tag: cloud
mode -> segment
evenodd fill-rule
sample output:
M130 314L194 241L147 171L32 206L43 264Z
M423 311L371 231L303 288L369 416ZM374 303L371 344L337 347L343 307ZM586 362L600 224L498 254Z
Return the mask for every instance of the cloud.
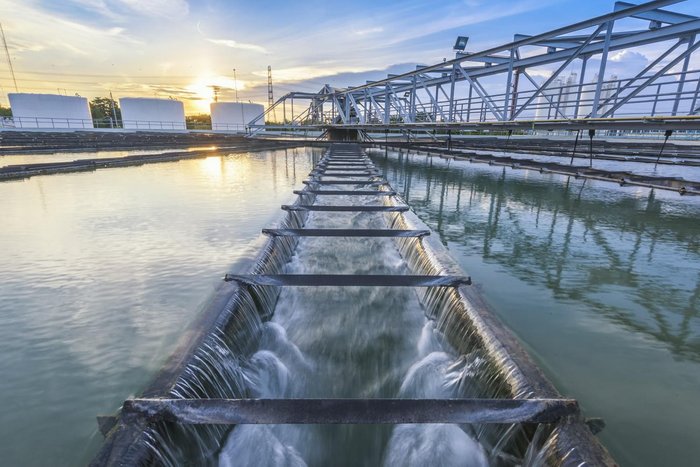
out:
M91 54L90 53L86 51L67 42L63 42L57 41L59 42L54 42L54 45L57 45L64 48L69 51L77 55L87 56Z
M466 15L463 8L446 8L434 19L421 22L412 21L414 16L409 9L404 15L397 15L400 20L391 25L393 30L387 43L394 45L424 37L441 32L496 20L524 13L543 8L555 0L523 0L510 3L506 9L501 5L495 5L487 7L482 6L477 10L472 8L467 1Z
M45 50L46 46L42 44L37 43L33 43L18 39L13 38L13 40L8 44L8 48L12 53L33 52L39 52Z
M324 66L317 67L311 66L300 66L296 67L293 67L277 69L272 70L275 82L295 82L302 81L307 78L311 78L323 76L331 76L346 70L334 70ZM266 72L253 72L253 75L261 77L266 76Z
M253 44L237 42L236 40L222 39L204 38L209 42L215 44L237 49L254 51L259 53L268 54L269 52L263 47L259 45Z
M648 58L644 55L638 52L627 50L629 49L625 49L614 53L610 55L610 60L617 62L629 62L633 61L637 63L648 63Z
M256 52L262 54L269 54L270 52L264 47L256 44L239 42L231 39L221 39L208 37L208 35L203 32L201 28L201 24L199 21L196 25L196 28L200 35L207 41L214 44L236 49L243 50L248 50Z
M164 17L171 19L186 17L189 13L189 5L186 0L119 0L120 3L133 11L147 16Z
M352 33L358 36L361 36L373 34L380 33L384 31L384 28L380 27L372 27L370 28L352 31L354 32Z

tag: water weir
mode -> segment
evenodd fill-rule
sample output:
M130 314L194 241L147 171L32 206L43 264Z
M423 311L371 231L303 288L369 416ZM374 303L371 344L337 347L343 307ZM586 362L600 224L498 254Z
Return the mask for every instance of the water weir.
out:
M321 465L583 465L615 465L583 419L575 401L563 398L544 376L517 341L488 308L467 277L425 225L407 208L356 144L333 144L319 161L294 204L283 207L287 214L278 226L268 229L257 257L232 269L155 380L138 398L126 400L118 416L99 420L107 440L92 465Z

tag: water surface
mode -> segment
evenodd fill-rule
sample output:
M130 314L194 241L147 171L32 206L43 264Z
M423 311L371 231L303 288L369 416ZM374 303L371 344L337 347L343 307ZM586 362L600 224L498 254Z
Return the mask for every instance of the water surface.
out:
M527 346L550 378L565 395L579 399L588 417L603 417L608 425L600 436L620 465L691 465L700 455L697 439L700 406L697 402L700 386L700 199L640 188L621 188L615 184L464 162L450 162L413 153L373 151L373 160L384 169L386 177L425 222L434 229L463 268L471 275L497 313Z
M0 233L0 396L4 407L0 422L0 463L4 465L84 465L101 441L94 416L114 413L124 399L135 394L148 383L169 353L181 331L196 315L198 309L231 263L245 254L250 243L281 214L280 205L290 202L311 167L311 149L214 156L204 159L49 176L0 183L0 204L3 218Z
M228 266L243 255L262 227L272 226L280 214L279 205L289 203L311 167L311 150L216 156L205 159L43 177L0 183L3 223L0 232L0 396L5 403L0 425L0 457L6 465L84 465L101 439L96 430L95 415L112 413L126 397L136 394L152 378L180 334ZM587 416L603 417L608 425L600 435L621 465L687 465L700 454L696 441L700 386L700 200L670 193L478 164L459 163L407 154L374 152L374 157L392 184L435 231L562 392L581 401ZM295 310L300 290L282 296L276 321L307 355L318 349L324 359L343 358L347 344L364 337L349 331L354 324L340 306L320 320L329 302L315 301L309 309ZM408 307L405 316L411 333L397 337L385 317L359 316L374 326L373 331L412 350L385 364L399 367L384 387L367 388L367 394L391 394L417 357L415 343L422 321L419 311ZM353 251L350 243L323 245L311 238L302 242L300 251L338 261L291 264L300 271L333 272L343 266L362 272L363 264L340 263L336 253ZM325 375L339 380L336 395L350 394L340 374ZM383 304L394 299L370 293L369 298ZM330 296L348 307L348 296ZM372 250L384 251L380 239ZM317 214L316 221L333 221ZM311 362L326 368L325 360ZM382 265L367 264L368 271Z

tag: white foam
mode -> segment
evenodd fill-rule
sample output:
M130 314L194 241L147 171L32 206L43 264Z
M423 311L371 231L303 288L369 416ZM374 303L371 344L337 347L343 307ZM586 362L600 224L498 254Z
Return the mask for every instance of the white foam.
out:
M289 378L289 371L282 361L272 352L265 350L261 350L254 354L250 359L246 374L250 382L250 389L253 396L260 398L278 398L286 395Z
M239 425L231 433L219 456L219 467L245 466L268 467L307 467L306 463L292 446L283 444L269 427L264 425Z
M401 397L412 398L448 398L452 396L453 392L446 384L446 376L447 368L452 364L453 360L447 353L438 351L429 354L421 360L412 365L403 381L400 390Z
M477 467L490 465L482 446L456 425L436 424L427 425L399 425L394 428L387 450L384 462L384 466L400 466L404 467L417 466L465 467L463 466Z

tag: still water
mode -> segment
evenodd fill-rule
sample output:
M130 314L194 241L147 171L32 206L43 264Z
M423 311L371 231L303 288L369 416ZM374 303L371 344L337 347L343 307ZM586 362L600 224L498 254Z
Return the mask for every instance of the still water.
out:
M619 187L613 184L570 179L565 177L464 162L447 161L415 154L373 151L373 157L395 189L401 193L419 216L434 229L459 263L471 275L497 313L531 351L549 377L565 395L579 399L588 417L603 417L608 427L599 435L621 466L695 465L700 455L698 432L700 383L700 200L671 193Z
M147 384L170 352L181 330L195 317L198 308L230 265L247 252L248 245L281 214L279 206L290 202L311 167L312 150L283 151L227 155L203 159L44 177L0 183L0 256L0 400L4 401L0 422L0 465L85 465L101 440L94 416L113 413L123 400Z
M44 163L71 162L71 161L89 159L99 159L121 157L151 154L159 154L178 151L191 151L214 148L189 148L185 149L159 149L137 150L122 150L91 152L63 152L36 154L4 154L0 155L0 167L14 165Z

